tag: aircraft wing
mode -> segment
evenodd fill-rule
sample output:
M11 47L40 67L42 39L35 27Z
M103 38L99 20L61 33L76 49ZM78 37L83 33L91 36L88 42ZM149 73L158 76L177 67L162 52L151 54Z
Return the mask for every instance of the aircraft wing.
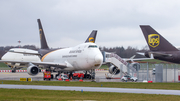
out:
M153 58L141 58L129 59L127 59L127 58L123 60L128 61L133 61L131 62L141 60L146 60L155 59Z
M0 62L9 63L21 63L19 64L23 63L21 64L27 64L31 63L35 65L39 65L50 66L62 68L66 68L68 64L69 63L63 63L49 62L43 62L29 61L16 61L4 60L0 60Z
M150 56L151 55L153 54L153 56L158 56L171 57L173 55L171 54L167 54L160 52L148 52ZM144 56L145 56L145 53L138 52L136 53Z
M130 58L123 58L123 60L128 61L133 61L131 62L135 61L142 60L147 60L154 59L153 55L150 56L150 58L134 58L135 56L135 55Z
M46 65L56 67L62 68L66 68L67 67L67 63L62 63L48 62L31 62L32 64L37 65Z
M155 56L159 56L170 57L173 55L171 54L167 54L159 52L151 52L151 54L153 54Z

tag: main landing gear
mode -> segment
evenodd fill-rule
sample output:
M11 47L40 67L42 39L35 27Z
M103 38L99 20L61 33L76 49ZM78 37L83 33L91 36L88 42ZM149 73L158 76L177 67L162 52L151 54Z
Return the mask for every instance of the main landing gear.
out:
M95 69L91 69L89 72L91 76L91 79L94 83L95 79Z

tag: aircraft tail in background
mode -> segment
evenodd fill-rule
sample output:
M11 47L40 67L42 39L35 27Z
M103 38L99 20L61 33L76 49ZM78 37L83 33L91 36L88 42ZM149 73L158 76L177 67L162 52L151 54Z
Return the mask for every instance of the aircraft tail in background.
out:
M147 43L151 51L178 51L178 49L176 48L170 43L162 36L150 26L148 25L140 25L140 27L143 33Z
M90 42L95 43L97 32L97 30L93 30L85 42L85 43Z
M41 23L40 19L37 19L38 24L39 28L40 40L41 45L41 49L49 49L48 45L47 44L47 43L43 29Z

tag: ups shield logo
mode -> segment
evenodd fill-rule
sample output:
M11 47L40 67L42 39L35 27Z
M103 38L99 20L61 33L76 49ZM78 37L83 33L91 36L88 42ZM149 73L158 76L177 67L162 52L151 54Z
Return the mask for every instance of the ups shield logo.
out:
M89 42L90 42L94 43L94 39L95 38L91 37L89 38Z
M158 34L151 34L149 35L148 36L148 44L152 47L154 48L158 46L160 42L160 39Z

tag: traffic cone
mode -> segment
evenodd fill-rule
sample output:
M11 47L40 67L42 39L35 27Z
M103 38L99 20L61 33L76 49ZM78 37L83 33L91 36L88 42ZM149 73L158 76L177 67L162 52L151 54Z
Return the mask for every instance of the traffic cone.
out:
M79 81L82 82L83 82L83 80L81 76Z
M60 78L57 80L62 81L62 79Z
M72 75L70 78L71 82L72 80Z
M69 79L64 80L67 81L69 81Z

